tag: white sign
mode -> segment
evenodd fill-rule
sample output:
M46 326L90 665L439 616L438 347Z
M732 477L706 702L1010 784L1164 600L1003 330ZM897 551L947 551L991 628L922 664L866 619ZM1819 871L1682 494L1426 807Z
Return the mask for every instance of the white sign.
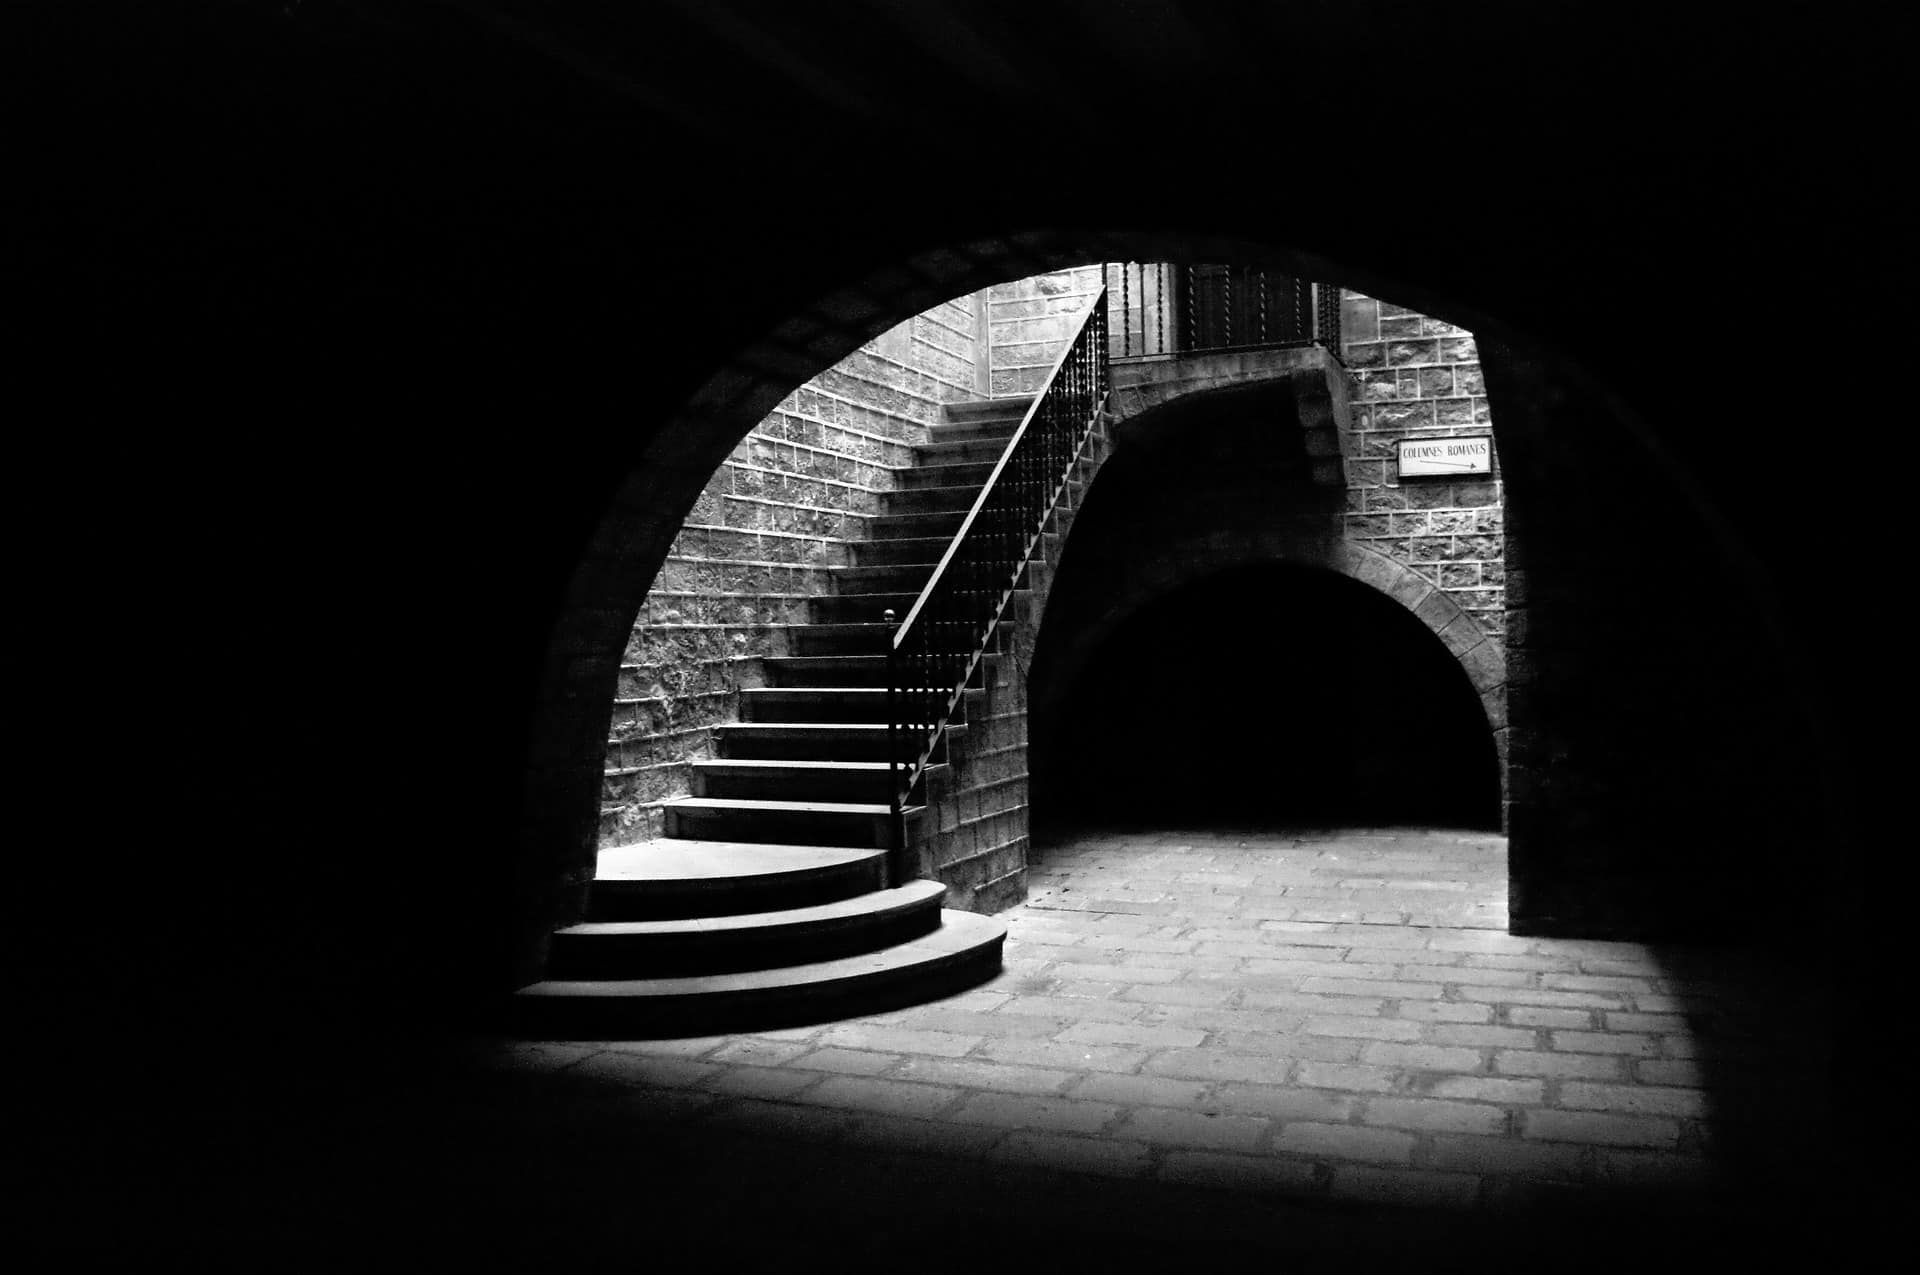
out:
M1402 439L1398 441L1398 470L1401 478L1439 475L1490 474L1492 465L1491 435L1467 437Z

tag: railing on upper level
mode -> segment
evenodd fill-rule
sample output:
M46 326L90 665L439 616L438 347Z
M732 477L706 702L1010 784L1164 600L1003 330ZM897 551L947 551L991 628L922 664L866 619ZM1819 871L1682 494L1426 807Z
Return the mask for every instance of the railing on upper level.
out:
M1009 442L924 589L896 630L894 612L887 610L889 769L894 853L888 877L896 885L909 877L903 809L922 779L1013 592L1103 410L1108 390L1108 309L1105 289L1095 297Z
M1112 358L1120 359L1260 347L1321 345L1338 358L1341 344L1339 289L1262 268L1235 265L1125 262L1108 265L1109 322Z

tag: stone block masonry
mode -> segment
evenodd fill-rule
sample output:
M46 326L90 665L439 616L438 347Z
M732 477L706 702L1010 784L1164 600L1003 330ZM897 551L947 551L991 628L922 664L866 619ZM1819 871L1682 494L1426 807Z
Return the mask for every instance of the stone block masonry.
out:
M987 297L976 293L943 303L882 334L790 394L732 452L694 503L650 590L623 657L612 716L601 807L600 844L624 845L660 834L659 802L689 793L689 763L713 756L711 727L738 718L738 690L758 659L784 653L782 626L807 621L807 599L832 591L828 568L848 564L847 544L860 538L898 470L909 465L945 401L981 396L986 384Z
M1037 392L1071 333L1075 320L1105 284L1105 267L1095 265L1030 277L994 286L986 294L991 362L990 381L993 397L1030 394Z
M1343 525L1345 538L1406 565L1448 595L1491 638L1505 632L1505 558L1503 497L1497 453L1492 475L1454 481L1430 478L1401 480L1396 472L1396 445L1401 439L1491 434L1491 417L1474 336L1449 323L1348 290L1342 298L1343 334L1341 356L1353 381L1350 433L1343 450L1348 493Z

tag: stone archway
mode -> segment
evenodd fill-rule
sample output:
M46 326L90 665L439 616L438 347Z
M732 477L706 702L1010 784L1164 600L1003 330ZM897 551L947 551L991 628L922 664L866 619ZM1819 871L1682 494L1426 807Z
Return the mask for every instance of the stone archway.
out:
M1029 683L1031 690L1030 718L1040 730L1063 710L1067 695L1095 655L1128 622L1160 600L1200 578L1250 567L1285 565L1324 570L1361 584L1398 605L1443 645L1478 698L1500 767L1503 827L1507 803L1507 680L1503 645L1432 582L1401 563L1361 547L1338 541L1277 530L1265 533L1199 536L1169 543L1153 557L1128 561L1122 575L1100 582L1111 590L1097 614L1069 619L1064 636L1060 615L1042 616Z

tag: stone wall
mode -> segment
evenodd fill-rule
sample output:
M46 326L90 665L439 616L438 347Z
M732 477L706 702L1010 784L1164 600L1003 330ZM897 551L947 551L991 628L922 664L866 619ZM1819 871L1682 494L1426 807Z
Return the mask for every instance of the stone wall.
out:
M1095 265L1037 275L995 286L987 291L992 395L1032 394L1040 387L1071 333L1076 319L1104 284L1105 267Z
M1424 477L1401 480L1396 471L1396 443L1401 439L1491 433L1491 418L1474 337L1459 327L1349 290L1343 293L1342 359L1353 379L1350 445L1344 449L1348 500L1343 532L1348 539L1409 566L1444 591L1491 636L1504 633L1505 557L1502 490L1497 449L1491 476L1455 481Z
M738 687L753 674L751 660L783 653L783 625L806 622L806 599L831 591L829 568L847 565L847 542L858 539L897 469L912 464L912 446L923 441L943 402L980 395L986 384L984 294L970 294L942 304L893 328L789 395L732 452L697 499L653 584L622 660L608 743L600 836L602 845L626 844L659 835L659 802L688 793L689 762L713 756L711 727L738 718Z

